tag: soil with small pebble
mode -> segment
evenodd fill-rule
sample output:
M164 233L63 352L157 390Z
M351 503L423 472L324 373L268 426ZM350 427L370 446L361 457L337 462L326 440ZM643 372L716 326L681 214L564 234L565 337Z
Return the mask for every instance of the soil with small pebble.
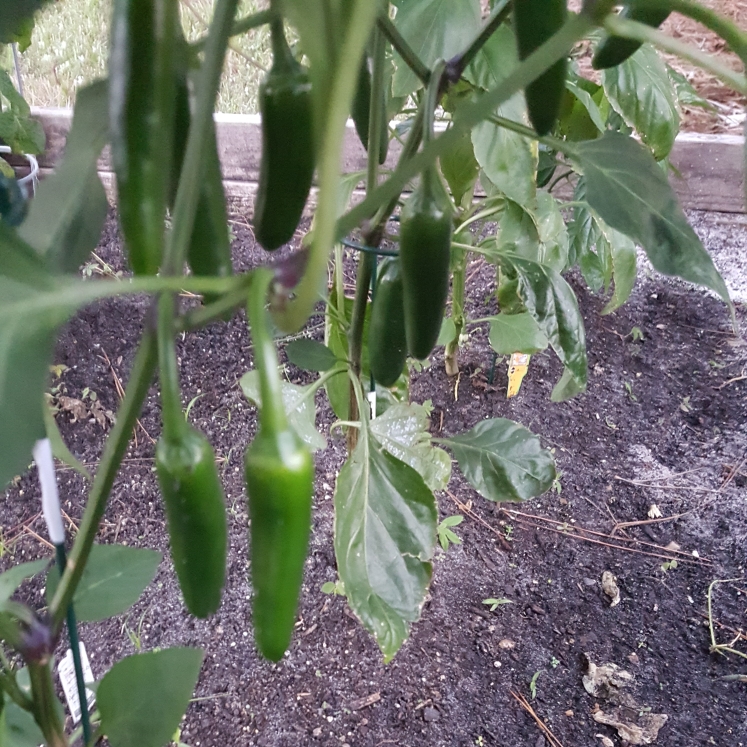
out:
M289 652L277 666L260 659L253 645L247 563L247 514L242 477L242 455L256 428L256 413L236 382L253 364L244 313L185 337L178 345L184 401L192 403L189 418L210 438L221 461L230 530L228 580L221 610L207 622L191 618L184 609L169 557L164 514L153 467L154 442L161 428L158 395L153 387L110 499L98 540L154 548L165 554L154 582L127 615L100 624L80 626L96 678L139 647L200 646L206 650L200 681L182 726L182 740L193 747L318 745L344 747L475 745L538 747L553 744L545 728L565 747L622 744L615 729L594 721L595 711L609 712L613 706L583 689L587 661L617 664L636 678L629 692L640 708L633 721L649 712L669 716L654 742L663 746L747 745L747 684L729 676L747 672L745 659L711 652L706 593L712 580L739 579L715 587L712 617L715 639L747 653L747 592L747 399L747 341L733 330L725 305L699 289L642 270L631 300L613 315L600 316L604 303L570 273L586 323L590 374L588 392L566 403L551 404L550 393L562 370L550 352L534 356L518 397L506 400L506 361L499 359L492 378L486 326L475 325L461 354L459 377L446 377L440 348L427 368L413 375L412 400L432 402L431 431L436 437L458 433L486 418L509 417L529 427L555 455L560 477L553 491L522 505L490 503L477 495L455 467L449 490L438 495L440 517L462 514L458 544L436 552L432 585L422 616L393 662L385 666L378 648L347 607L344 597L322 594L320 586L337 578L333 546L333 491L346 451L322 393L317 394L318 426L328 437L328 450L317 454L314 525L296 632ZM68 367L52 382L57 394L81 400L87 388L113 413L119 403L114 375L125 383L149 303L143 297L105 301L80 312L62 333L54 362ZM50 553L36 535L45 535L35 474L30 472L3 494L0 515L7 548L3 567ZM73 453L95 470L110 424L62 410L56 418ZM471 318L492 312L493 271L477 258L468 269ZM86 482L65 467L60 472L65 512L76 525L85 505ZM246 224L239 218L233 222L235 267L244 270L262 259ZM123 268L120 240L112 217L97 252L113 272ZM600 585L604 571L614 574L622 599L615 607ZM694 215L702 236L733 216ZM43 605L41 580L24 586L26 600ZM323 319L316 315L309 324L309 335L323 340ZM314 376L287 365L287 376L298 384ZM543 724L542 729L511 692L524 697ZM737 303L737 319L744 331L745 307ZM486 598L511 600L492 610Z

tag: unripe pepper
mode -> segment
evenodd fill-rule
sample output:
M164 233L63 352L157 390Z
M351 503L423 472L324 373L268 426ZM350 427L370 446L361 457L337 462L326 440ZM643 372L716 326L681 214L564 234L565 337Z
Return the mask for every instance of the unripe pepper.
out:
M262 118L262 153L258 188L255 203L253 222L256 239L266 250L273 250L288 242L299 224L312 182L315 164L311 83L307 72L294 58L285 38L281 19L272 22L273 65L260 87L259 106Z
M351 115L358 135L364 147L368 149L371 106L371 75L368 63L368 56L364 55L359 72L357 88L352 104ZM388 120L386 106L386 95L382 90L381 95L383 100L381 104L381 122L379 154L379 165L384 164L387 157L389 142Z
M566 0L514 0L513 8L514 24L520 60L524 60L553 36L564 25L567 15ZM545 135L552 130L558 117L564 92L567 67L567 60L564 56L525 88L525 95L529 117L538 135Z
M156 448L156 471L166 510L172 558L186 606L196 617L207 617L218 609L224 584L227 552L227 527L224 496L217 469L213 450L205 436L186 422L181 408L173 333L163 334L168 326L173 327L173 297L166 293L159 301L159 356L163 425L163 431ZM160 323L164 316L167 323Z
M619 65L635 53L643 43L633 39L614 36L607 36L598 46L592 60L593 69L605 69ZM621 12L620 17L626 19L639 22L655 28L661 25L669 15L669 11L663 9L626 6Z
M402 274L399 259L395 257L388 257L381 262L371 312L368 340L370 367L375 381L386 387L392 386L402 374L407 356L407 345L405 329Z
M453 209L436 167L433 163L424 171L418 186L402 208L400 219L399 257L401 264L406 338L409 354L418 359L427 358L437 341L444 313L449 286ZM434 112L438 97L438 88L443 68L442 64L434 68L425 102L423 141L426 145L432 137Z
M205 171L201 185L198 206L195 214L187 258L192 271L196 276L215 277L229 277L233 272L228 221L215 129L212 124L208 136ZM186 74L178 74L175 125L175 146L171 194L172 206L184 158L191 119L189 97ZM208 303L215 298L207 294L204 301Z
M270 333L265 303L267 289L273 274L266 270L257 270L252 285L248 307L256 365L260 377L261 407L258 432L245 454L245 475L250 514L251 578L254 591L253 616L256 643L263 656L277 662L288 648L294 626L310 531L314 468L313 458L303 442L288 423L284 408L275 348Z
M130 264L137 275L157 274L161 261L172 149L175 90L175 44L178 20L178 0L115 0L113 9L109 77L112 158L117 181L119 214Z

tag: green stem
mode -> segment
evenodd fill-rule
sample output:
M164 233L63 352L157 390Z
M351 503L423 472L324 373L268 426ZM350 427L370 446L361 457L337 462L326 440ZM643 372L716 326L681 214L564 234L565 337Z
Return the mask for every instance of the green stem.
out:
M577 152L575 147L567 141L560 140L549 136L538 136L536 132L531 128L521 123L498 115L495 115L488 118L489 121L499 126L503 127L527 138L543 144L569 157L573 157Z
M266 307L267 293L274 274L267 269L258 269L253 276L253 284L249 297L247 309L253 345L255 368L259 374L262 406L260 416L261 427L271 432L279 432L287 429L287 418L283 404L281 383L278 372L278 362L276 348L269 329L269 319Z
M224 318L225 314L246 303L248 286L245 281L241 287L234 291L227 293L217 300L204 306L196 308L179 317L176 321L176 332L199 329L214 321ZM251 274L244 275L244 280L250 280Z
M0 652L0 656L2 659L2 671L0 671L0 687L18 706L27 711L33 711L33 702L21 689L16 680L16 676L3 652Z
M442 154L454 147L463 134L490 116L498 106L523 89L553 64L565 56L576 42L584 37L595 25L586 14L572 16L556 34L519 65L509 77L474 101L464 104L458 112L451 127L408 161L400 164L389 179L337 221L336 236L341 237L346 235L388 201L398 196L409 181Z
M455 234L459 234L475 222L486 219L503 211L504 207L502 203L500 205L483 210L469 217L455 229Z
M89 496L76 538L63 573L49 608L54 635L58 633L87 562L115 478L137 418L149 389L157 362L156 337L153 329L146 329L141 340L132 368L124 399L118 412L115 424L107 441Z
M643 43L647 42L653 44L667 52L677 55L708 71L739 93L747 95L747 79L719 62L712 57L645 24L611 15L604 23L605 30L611 35L634 39Z
M69 747L64 731L64 726L60 720L56 707L56 700L51 670L51 658L47 657L44 661L31 661L27 662L33 700L35 719L45 738L47 747Z
M181 275L191 236L199 198L199 191L206 162L204 145L207 141L213 122L213 113L229 36L239 0L217 0L205 48L205 59L198 76L196 108L191 122L183 165L173 211L173 227L167 242L162 269L165 275Z
M705 26L724 39L730 48L739 56L743 63L747 66L747 34L736 24L724 16L707 7L691 0L634 0L633 5L640 6L667 9L689 17Z
M164 293L158 298L157 311L157 331L159 374L161 403L163 427L163 434L166 439L174 440L179 438L186 428L186 423L183 414L179 381L179 375L174 336L175 299L172 293Z
M231 37L241 35L249 31L270 23L274 15L273 10L263 10L244 17L234 22L230 34ZM189 45L192 52L201 52L207 41L207 36L203 36Z
M288 333L297 331L303 326L319 298L331 249L336 239L336 229L338 206L338 191L341 175L341 157L347 119L358 76L360 61L379 7L378 3L367 0L347 0L354 3L340 57L345 63L336 66L330 88L325 128L321 136L318 166L319 195L315 218L314 232L305 274L295 291L295 298L275 314L275 320L281 330Z
M511 0L499 0L494 7L488 20L464 52L458 55L448 62L446 75L450 82L455 83L460 79L465 70L494 33L503 23L511 12Z
M465 326L464 305L465 299L466 274L468 253L460 248L452 249L452 251L458 253L458 257L454 264L452 272L452 297L451 316L455 326L455 336L447 345L445 349L445 369L448 376L455 376L459 373L458 360L459 341Z
M418 78L423 85L427 85L430 78L430 71L417 54L403 37L390 18L386 15L382 13L377 20L377 25L394 49L400 56L406 64Z
M377 26L373 31L373 67L369 108L369 124L367 156L367 191L374 189L378 183L379 160L381 148L381 136L383 108L385 104L384 89L384 82L386 59L385 37Z
M284 71L289 72L295 70L298 66L289 46L285 35L283 19L281 15L275 14L270 22L271 34L271 41L273 60L273 66L279 71ZM270 3L274 6L278 3Z

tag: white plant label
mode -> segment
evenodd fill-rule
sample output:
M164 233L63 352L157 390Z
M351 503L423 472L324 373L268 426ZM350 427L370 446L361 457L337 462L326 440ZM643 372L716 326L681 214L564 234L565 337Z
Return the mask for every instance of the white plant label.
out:
M72 649L68 649L57 667L58 675L60 679L73 722L77 724L81 718L81 712L74 667ZM79 647L84 677L84 682L93 682L94 678L84 644L80 642ZM95 704L95 694L86 687L86 697L89 710Z

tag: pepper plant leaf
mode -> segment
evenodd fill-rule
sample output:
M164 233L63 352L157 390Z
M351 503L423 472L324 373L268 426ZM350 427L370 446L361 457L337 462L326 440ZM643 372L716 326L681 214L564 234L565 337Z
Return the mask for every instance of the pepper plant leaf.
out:
M542 448L538 436L519 424L503 418L482 420L471 430L455 436L437 440L449 448L457 459L461 470L472 486L486 499L497 502L512 501L523 501L540 495L550 488L556 477L554 459L549 451Z
M381 415L370 422L371 431L383 447L390 453L417 471L431 490L443 490L448 483L451 473L451 459L445 451L432 445L428 430L429 420L427 411L422 405L414 403L398 403L391 406Z
M437 517L435 498L418 472L386 451L371 434L363 430L354 451L339 473L335 493L335 547L338 569L351 609L374 637L388 663L408 636L410 624L419 618L432 571L431 560L435 549Z
M489 342L493 350L499 355L510 355L516 352L520 353L533 354L546 349L549 343L533 316L527 312L515 314L502 313L490 318Z
M97 173L97 160L107 140L109 131L108 81L98 81L78 91L72 126L66 142L65 155L55 173L40 184L26 220L19 230L19 235L40 253L47 257L50 267L61 272L74 273L98 243L108 209L106 194Z
M626 235L608 226L600 221L602 231L611 249L614 284L613 294L601 312L604 315L611 313L624 304L630 296L637 278L637 260L635 243Z
M302 370L317 372L323 372L329 370L339 363L339 359L329 347L314 340L304 338L289 342L284 349L289 361Z
M283 380L281 383L284 408L290 424L307 446L314 451L326 448L326 440L318 431L315 424L316 416L316 407L312 391L313 385L307 386L298 386ZM260 409L262 405L259 376L258 371L252 370L242 376L240 383L244 395ZM347 377L335 377L347 381Z
M441 156L440 161L441 169L456 204L460 205L464 197L472 190L478 179L480 167L475 157L470 132L465 132L457 141L454 146Z
M0 4L0 43L10 43L18 40L18 36L26 30L35 12L42 8L50 0L3 0Z
M578 144L576 154L585 176L587 187L587 199L590 205L609 226L625 234L643 247L654 267L660 272L708 287L717 293L725 302L730 303L727 287L701 242L689 224L665 175L646 148L631 138L617 133L607 133L603 138Z
M146 587L152 582L162 558L161 553L145 548L137 548L115 544L113 545L94 545L73 599L77 619L82 622L95 622L120 614L132 606L139 598ZM59 569L55 565L48 573L46 587L46 596L48 603L52 600L60 579Z
M575 381L578 391L583 391L586 386L588 372L584 326L574 292L558 272L547 266L510 254L502 254L497 258L501 266L506 266L517 275L519 295L526 309L533 317L555 352ZM553 392L553 400L558 402L559 390Z
M102 679L97 690L97 702L101 720L101 728L112 747L161 747L170 742L185 712L199 675L204 651L194 648L171 648L154 652L142 653L127 657L116 663Z
M409 45L429 70L438 59L449 59L466 48L480 27L481 18L479 0L394 0L397 11L394 23ZM397 54L395 58L397 67L393 80L393 95L396 97L409 95L423 85Z
M0 717L0 744L4 747L36 747L44 743L44 737L32 714L22 708L6 697Z
M19 564L12 567L0 575L0 603L7 601L12 595L24 580L31 578L45 569L49 563L49 559L38 560Z
M628 125L636 130L644 143L650 147L657 161L666 157L672 149L679 127L680 119L676 93L665 64L653 46L645 43L636 53L619 65L603 70L602 80L606 95L612 106L623 118Z

